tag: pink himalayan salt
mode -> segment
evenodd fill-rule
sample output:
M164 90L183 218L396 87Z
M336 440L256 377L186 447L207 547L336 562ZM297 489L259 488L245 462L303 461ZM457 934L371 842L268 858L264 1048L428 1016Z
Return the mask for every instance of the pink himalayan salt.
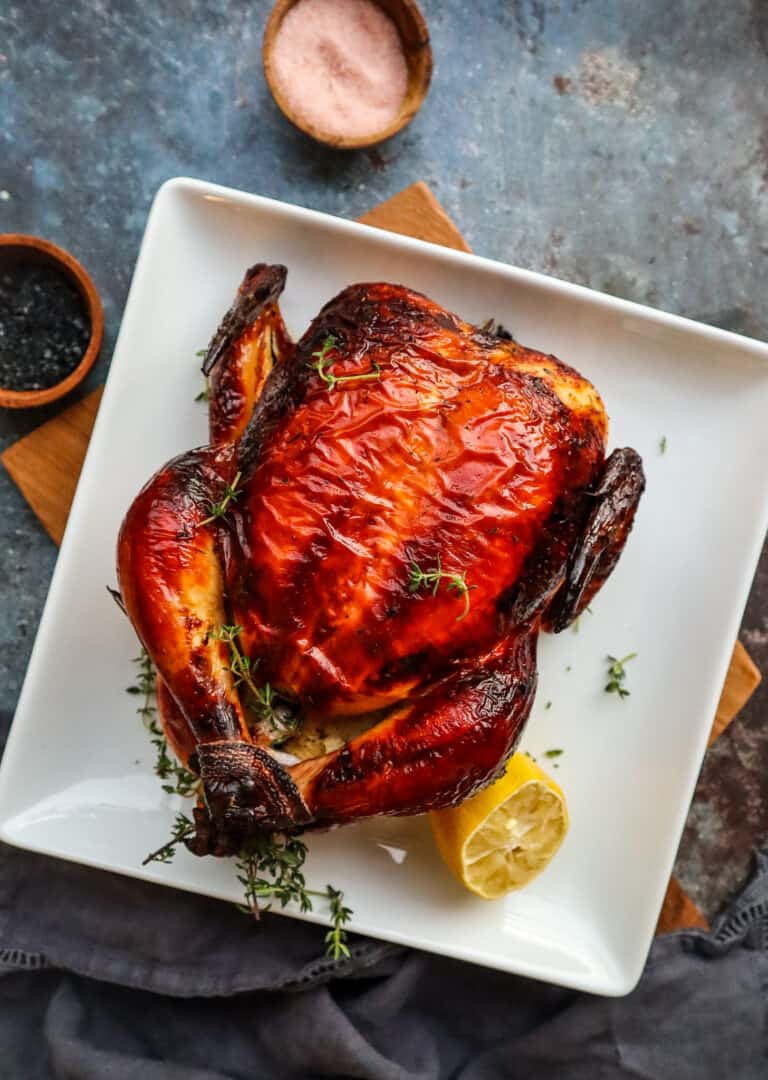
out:
M289 106L299 118L306 120L324 134L357 137L375 134L389 125L396 116L406 94L408 71L400 37L394 23L373 0L299 0L282 21L273 48L273 69L278 86Z

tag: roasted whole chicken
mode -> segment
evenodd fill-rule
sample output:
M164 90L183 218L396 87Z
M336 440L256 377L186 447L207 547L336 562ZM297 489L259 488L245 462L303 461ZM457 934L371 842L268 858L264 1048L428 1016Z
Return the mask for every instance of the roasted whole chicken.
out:
M139 493L125 517L118 543L118 577L126 611L157 669L161 720L173 750L202 781L190 848L198 854L236 852L253 833L339 824L378 814L412 814L457 803L497 777L521 735L536 689L536 647L539 630L561 632L586 607L612 570L627 539L644 485L641 459L633 449L617 449L606 459L607 416L591 382L558 359L521 346L497 328L471 326L419 293L388 283L350 285L326 305L296 345L289 338L277 304L287 276L283 266L251 267L207 351L203 369L210 378L210 444L170 460ZM301 744L300 728L346 730L350 733L340 746L314 754L288 753Z

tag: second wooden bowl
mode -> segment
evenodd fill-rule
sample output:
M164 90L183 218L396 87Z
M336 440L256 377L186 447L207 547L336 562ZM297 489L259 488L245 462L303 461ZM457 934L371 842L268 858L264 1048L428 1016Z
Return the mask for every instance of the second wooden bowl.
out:
M85 351L77 366L64 378L52 386L37 390L12 390L0 386L0 407L23 408L47 404L61 397L76 387L84 378L97 358L102 342L104 322L101 300L92 280L80 263L65 250L50 242L37 237L21 234L1 234L0 239L0 268L5 257L23 257L27 260L53 265L72 281L82 296L90 323L90 337Z

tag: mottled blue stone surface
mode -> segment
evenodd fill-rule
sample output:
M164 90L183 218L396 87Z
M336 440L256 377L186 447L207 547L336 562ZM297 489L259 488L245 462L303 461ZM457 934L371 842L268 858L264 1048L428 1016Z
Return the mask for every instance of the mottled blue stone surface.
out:
M49 0L39 3L0 1L0 230L38 233L72 250L92 273L105 303L107 333L102 356L83 390L97 386L105 377L149 203L159 185L171 175L188 174L352 217L418 179L427 180L476 251L768 340L765 282L768 271L768 0L633 0L424 0L437 62L433 86L423 110L407 131L376 150L344 154L318 147L288 125L272 103L260 71L260 39L269 3L238 0ZM677 868L696 898L711 914L747 872L752 844L768 838L766 691L762 691L707 757ZM0 469L0 732L5 733L13 712L57 552L5 473ZM742 630L742 639L768 673L768 557L764 556ZM0 414L0 446L5 446L55 412L56 408Z

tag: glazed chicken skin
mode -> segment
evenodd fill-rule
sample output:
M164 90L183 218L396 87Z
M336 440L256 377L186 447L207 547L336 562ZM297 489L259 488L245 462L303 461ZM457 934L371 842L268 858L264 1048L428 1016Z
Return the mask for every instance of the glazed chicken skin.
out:
M562 631L587 606L614 566L626 541L644 485L641 460L633 449L616 450L606 459L607 416L596 389L572 367L494 332L469 325L415 291L385 283L351 285L326 305L296 346L288 338L277 303L287 275L283 267L258 265L249 270L208 351L203 370L211 376L210 445L174 458L151 479L127 512L118 543L118 575L126 611L158 670L160 714L172 748L201 779L203 795L195 813L197 833L188 845L199 854L235 852L252 833L338 824L377 814L411 814L455 804L496 778L514 749L531 708L536 686L536 644L539 630ZM360 732L338 749L291 764L274 751L277 725L356 719Z

